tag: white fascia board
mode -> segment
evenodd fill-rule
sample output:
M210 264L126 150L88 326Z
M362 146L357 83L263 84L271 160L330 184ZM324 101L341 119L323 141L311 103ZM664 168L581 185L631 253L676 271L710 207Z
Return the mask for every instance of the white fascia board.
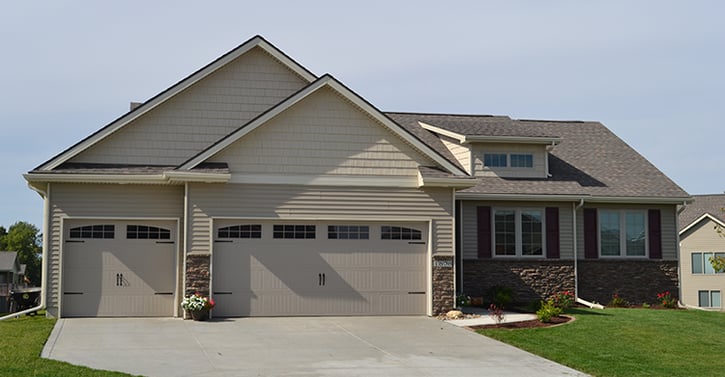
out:
M333 176L292 175L288 174L282 175L272 174L238 174L232 176L228 183L245 184L272 184L295 185L313 186L374 187L384 187L413 188L418 187L418 183L415 177L405 177L397 176L385 177L381 176L377 177Z
M213 73L222 67L246 53L255 47L260 47L308 82L314 81L316 77L261 37L256 35L255 37L185 78L146 102L136 109L125 114L94 134L78 143L69 149L40 166L37 170L52 170L95 144L101 140L142 116L179 93Z
M705 213L697 219L692 222L687 226L680 231L679 234L682 235L689 230L694 227L702 221L706 219L708 219L712 221L718 225L722 227L725 227L725 222L724 222L708 213Z
M177 182L181 183L188 182L213 183L224 183L229 182L231 178L231 174L227 173L207 173L199 172L177 171L168 171L163 174L165 178L167 178L169 182L175 183Z
M436 177L423 177L419 171L418 178L418 187L439 187L462 188L469 188L474 186L478 184L478 179L472 178L458 178Z
M683 204L692 198L683 198L639 197L615 197L583 195L536 194L497 194L475 193L456 193L456 199L481 200L505 200L538 201L545 200L568 201L574 201L578 202L582 200L586 203L593 203L632 204Z
M496 136L474 135L466 135L463 143L479 142L496 143L508 143L531 144L558 145L562 140L560 137L532 137L510 136Z
M466 143L466 136L461 134L432 125L424 122L418 121L419 125L425 129L438 134L452 138L459 141L461 143Z
M167 184L168 182L164 174L144 175L136 175L130 174L126 175L82 174L53 174L34 173L23 175L27 182L32 183L41 182L64 183L107 183L130 184Z

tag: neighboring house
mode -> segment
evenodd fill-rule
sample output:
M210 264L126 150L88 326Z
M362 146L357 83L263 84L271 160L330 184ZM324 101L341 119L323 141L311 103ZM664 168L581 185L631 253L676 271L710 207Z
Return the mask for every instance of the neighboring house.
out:
M261 37L255 37L137 107L25 175L27 182L45 199L46 300L50 316L176 316L182 296L196 291L212 295L217 303L214 316L436 314L454 307L456 291L482 295L496 285L513 287L518 301L537 300L559 290L577 288L584 299L606 301L616 291L633 300L648 300L661 290L677 288L677 243L676 206L690 199L686 193L600 123L528 121L500 117L398 113L383 113L328 74L317 77Z
M714 256L725 257L725 233L719 233L718 229L725 229L725 194L717 195L693 195L694 201L683 208L679 216L680 232L680 273L682 302L687 305L719 310L723 310L721 293L725 291L725 273L719 273L715 271L709 259Z
M23 277L25 265L19 264L16 251L0 251L0 313L7 312L8 308L7 304L8 302L9 292L18 287L24 286Z

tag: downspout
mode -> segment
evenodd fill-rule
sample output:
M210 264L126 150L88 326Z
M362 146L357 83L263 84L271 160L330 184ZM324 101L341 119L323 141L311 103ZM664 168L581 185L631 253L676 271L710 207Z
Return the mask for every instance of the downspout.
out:
M578 242L577 233L578 235L577 226L577 211L583 207L584 203L583 197L578 204L572 203L573 211L573 226L574 230L573 234L574 250L574 273L575 295L575 299L577 303L587 306L590 308L604 309L604 306L587 301L579 297L578 278Z
M687 203L686 201L683 201L682 206L679 210L678 208L675 218L675 229L677 229L676 236L676 244L677 260L678 292L678 306L681 307L690 308L690 305L685 305L682 301L683 294L682 289L682 285L680 264L681 260L681 245L680 232L679 215L686 209Z
M44 200L43 238L42 254L41 261L41 283L40 302L38 306L10 314L0 317L0 321L12 318L16 318L24 314L32 313L45 308L46 304L47 276L47 262L48 264L47 252L49 248L49 236L48 231L50 228L49 224L50 202L50 183L46 183L46 190L42 190L29 184L28 187L38 193Z

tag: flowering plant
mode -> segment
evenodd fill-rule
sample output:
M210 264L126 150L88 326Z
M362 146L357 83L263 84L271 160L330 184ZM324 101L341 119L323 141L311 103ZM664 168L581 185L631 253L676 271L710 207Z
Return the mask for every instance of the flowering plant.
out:
M659 293L657 295L657 299L659 300L663 307L668 308L676 308L677 304L677 300L673 297L671 295L669 291L665 291L667 292Z
M573 306L575 300L573 292L566 290L555 294L551 298L553 301L555 306L563 309L567 309Z
M196 294L183 298L181 305L183 309L191 311L199 311L212 309L215 305L215 302L211 298L203 296L198 292L194 293Z

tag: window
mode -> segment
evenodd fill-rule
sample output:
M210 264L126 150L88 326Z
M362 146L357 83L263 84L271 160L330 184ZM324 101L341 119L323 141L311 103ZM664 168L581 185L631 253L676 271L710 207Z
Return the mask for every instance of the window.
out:
M316 239L316 225L273 225L273 239Z
M625 256L642 257L646 256L647 234L644 211L625 211L599 210L599 228L600 252L601 256Z
M411 228L394 226L381 226L381 240L422 240L422 232L419 230Z
M484 166L489 167L508 167L507 158L507 154L490 154L486 153L488 154L484 154Z
M698 301L698 306L706 308L721 308L721 296L720 291L716 290L710 291L704 290L700 290L702 291L698 291L699 300Z
M224 239L240 238L253 239L260 239L262 234L262 224L250 224L248 225L237 225L219 228L217 234L217 238Z
M349 225L329 225L328 228L328 239L369 239L369 226Z
M89 239L114 239L115 235L115 225L90 225L86 226L77 227L70 229L70 239L78 239L82 238Z
M496 209L494 212L494 219L493 223L494 227L494 248L496 256L543 256L543 247L544 243L543 230L543 210L537 209Z
M533 168L533 154L511 154L510 157L511 163L511 167L520 168Z
M721 272L716 272L711 264L710 259L714 256L725 258L725 253L700 252L696 252L691 254L692 266L692 274L708 274L723 273Z
M165 239L167 240L171 238L170 230L156 227L139 225L127 225L127 239Z

